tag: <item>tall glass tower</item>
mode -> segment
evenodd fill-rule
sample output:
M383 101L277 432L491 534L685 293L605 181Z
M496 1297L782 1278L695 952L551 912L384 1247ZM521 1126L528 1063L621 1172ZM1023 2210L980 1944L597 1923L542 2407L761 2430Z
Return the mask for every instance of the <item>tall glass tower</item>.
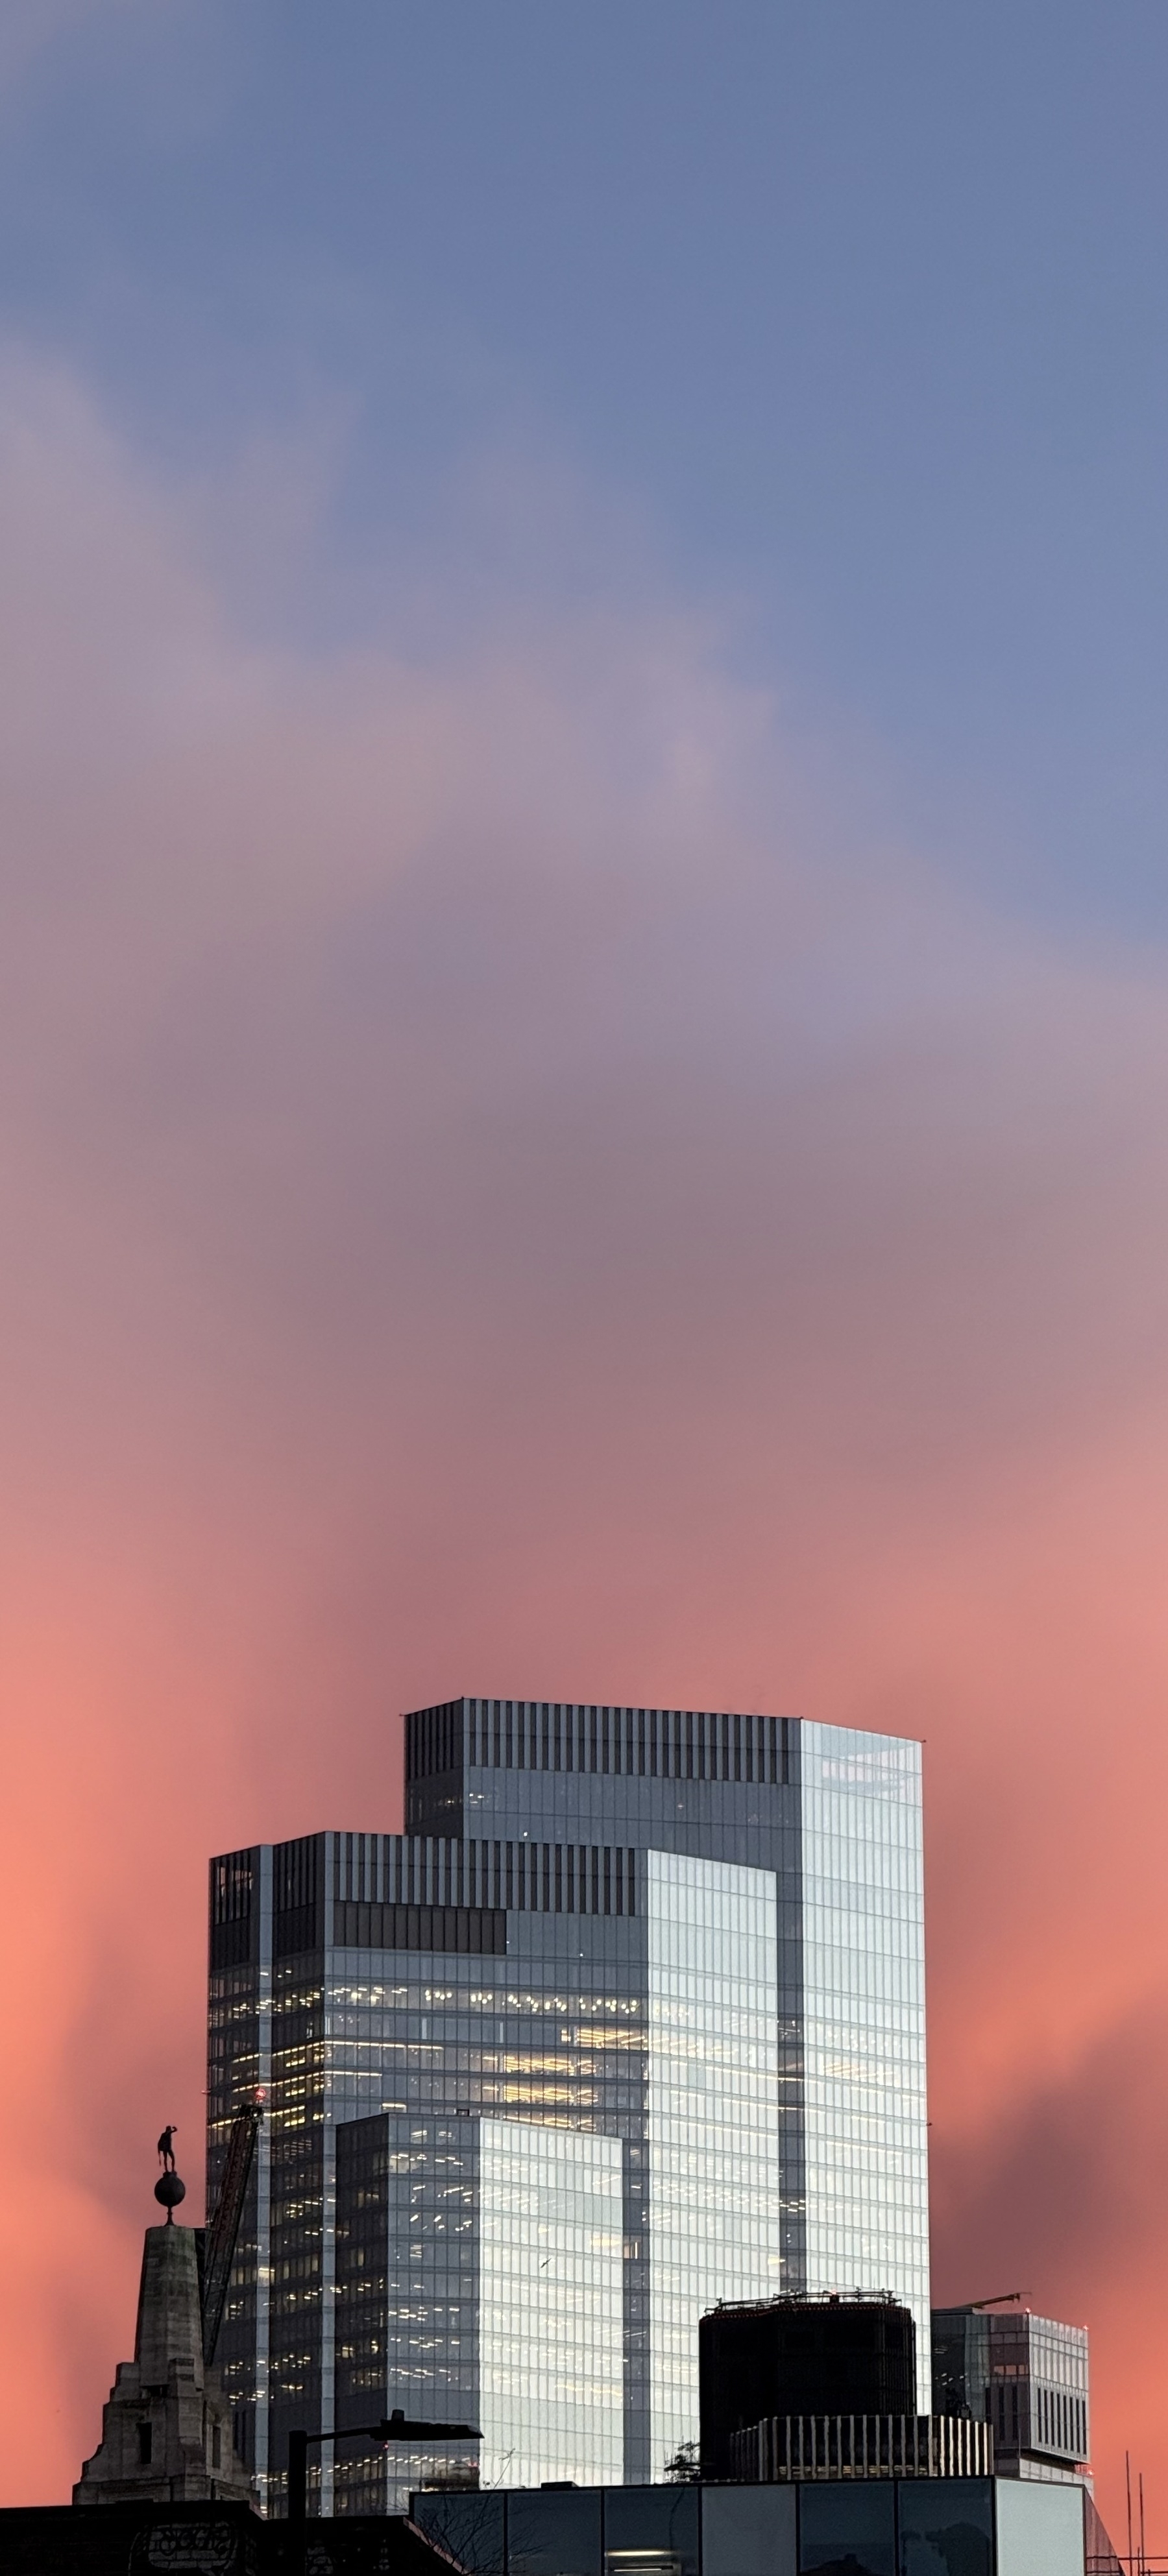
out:
M268 2104L219 2352L242 2451L272 2512L283 2510L288 2429L298 2424L337 2435L319 2453L322 2510L381 2511L459 2460L375 2453L343 2433L390 2410L480 2424L483 2482L647 2482L697 2433L697 2318L711 2303L783 2290L891 2292L917 2319L918 2406L928 2407L930 2362L920 1747L908 1741L756 1715L462 1698L406 1719L406 1834L326 1833L217 1858L210 1868L209 2185L215 2191L233 2109L258 2086Z

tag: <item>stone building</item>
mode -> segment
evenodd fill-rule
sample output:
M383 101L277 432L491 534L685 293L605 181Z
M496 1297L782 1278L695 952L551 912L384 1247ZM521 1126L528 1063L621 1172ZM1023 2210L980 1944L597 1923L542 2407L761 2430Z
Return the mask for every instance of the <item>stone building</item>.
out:
M216 2372L204 2363L198 2231L174 2225L169 2215L166 2223L146 2229L133 2360L120 2363L104 2410L101 2445L85 2463L72 2497L75 2506L219 2500L246 2504L254 2501L249 2478L234 2449L230 2411Z

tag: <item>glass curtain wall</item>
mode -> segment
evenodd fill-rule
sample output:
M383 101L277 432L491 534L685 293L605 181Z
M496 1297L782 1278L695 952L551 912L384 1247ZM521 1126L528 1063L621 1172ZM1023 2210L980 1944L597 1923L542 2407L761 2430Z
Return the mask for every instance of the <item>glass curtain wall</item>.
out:
M911 2308L917 2328L917 2411L930 2410L931 2330L929 2287L921 1747L912 1742L805 1723L801 1728L806 2256L805 2288L814 2292L890 2291Z
M546 2481L619 2482L623 2475L623 2200L621 2142L604 2136L514 2121L483 2120L480 2125L479 2285L480 2409L483 2484L538 2486Z
M698 2319L714 2301L775 2294L781 2285L778 2137L777 1933L775 1881L772 1872L652 1851L644 1858L648 1991L648 2166L650 2350L649 2388L651 2477L660 2479L677 2451L698 2438Z
M389 2115L341 2125L337 2137L336 2400L339 2439L334 2477L334 2508L341 2513L404 2512L410 2489L435 2480L540 2486L547 2481L620 2480L623 2474L623 2182L621 2141L586 2132L521 2122ZM483 2442L414 2452L343 2440L345 2426L371 2423L397 2405L412 2418L476 2423Z

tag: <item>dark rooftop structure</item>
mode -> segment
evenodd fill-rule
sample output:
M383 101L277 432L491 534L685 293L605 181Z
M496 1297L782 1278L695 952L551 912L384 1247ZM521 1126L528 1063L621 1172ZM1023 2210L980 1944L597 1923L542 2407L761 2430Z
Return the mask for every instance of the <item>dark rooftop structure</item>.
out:
M702 2475L711 2479L736 2477L734 2436L768 2419L843 2417L916 2417L915 2330L910 2310L890 2298L779 2298L763 2302L717 2306L700 2319L699 2342Z

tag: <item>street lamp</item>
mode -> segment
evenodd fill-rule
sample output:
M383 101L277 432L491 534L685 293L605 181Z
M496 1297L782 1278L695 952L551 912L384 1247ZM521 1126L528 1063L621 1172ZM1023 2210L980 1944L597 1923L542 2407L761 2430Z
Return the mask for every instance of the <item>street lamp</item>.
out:
M302 2529L307 2518L307 2453L309 2444L363 2436L382 2443L409 2441L481 2440L481 2431L465 2423L424 2421L407 2418L400 2406L374 2425L337 2427L325 2433L293 2429L288 2438L288 2522Z

